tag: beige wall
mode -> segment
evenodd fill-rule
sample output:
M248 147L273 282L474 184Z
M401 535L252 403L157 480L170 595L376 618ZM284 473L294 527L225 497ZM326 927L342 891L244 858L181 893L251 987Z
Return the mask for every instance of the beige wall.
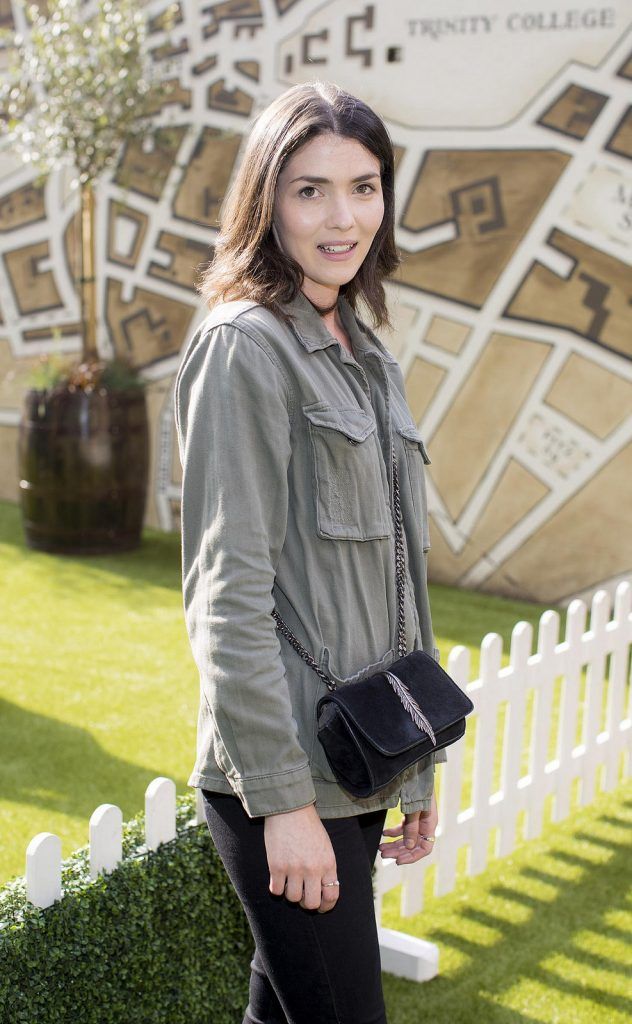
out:
M562 601L632 571L632 532L629 527L632 425L632 41L626 3L613 3L596 20L562 24L558 5L525 2L510 11L500 1L482 0L466 19L456 0L440 5L401 0L397 7L384 2L278 0L263 11L256 1L200 5L185 2L188 29L196 25L196 36L171 53L159 49L165 38L157 21L152 36L166 76L179 79L177 101L156 120L177 126L169 148L128 144L116 169L102 179L98 192L100 349L128 353L147 377L152 436L151 475L146 525L178 530L180 471L173 421L172 386L181 346L206 313L194 289L196 270L212 253L221 200L233 175L253 116L291 83L318 77L332 79L372 103L385 119L396 149L397 241L406 259L387 289L397 329L382 336L401 362L411 406L433 462L427 468L431 523L431 579L541 601ZM18 501L16 444L25 373L42 351L78 351L78 305L72 282L76 256L77 200L65 171L50 176L42 186L4 145L0 168L0 497Z

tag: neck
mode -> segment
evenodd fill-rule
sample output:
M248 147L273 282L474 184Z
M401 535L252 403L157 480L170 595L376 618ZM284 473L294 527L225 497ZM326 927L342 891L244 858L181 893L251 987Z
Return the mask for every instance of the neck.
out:
M314 308L318 312L320 316L325 316L335 310L338 303L338 295L332 305L325 307L319 305L312 301L306 294L305 296Z

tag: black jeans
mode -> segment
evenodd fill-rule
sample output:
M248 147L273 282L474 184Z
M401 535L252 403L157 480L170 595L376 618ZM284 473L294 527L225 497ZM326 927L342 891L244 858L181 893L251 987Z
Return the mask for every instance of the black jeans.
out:
M264 816L250 818L236 795L202 790L206 818L211 837L247 916L256 946L251 966L249 1001L242 1024L387 1024L381 981L381 966L373 899L371 869L376 858L387 811L380 810L347 817L322 819L335 853L340 894L334 908L324 913L305 908L269 891L270 876L264 839Z

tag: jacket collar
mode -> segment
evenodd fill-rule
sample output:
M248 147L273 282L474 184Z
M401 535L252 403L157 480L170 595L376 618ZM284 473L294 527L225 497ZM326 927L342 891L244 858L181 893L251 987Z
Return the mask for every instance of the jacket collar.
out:
M292 316L294 333L306 350L311 353L339 342L331 335L323 321L301 290L299 290L295 298L290 302L283 304L283 309ZM338 310L344 326L350 336L356 354L372 354L389 363L395 363L396 359L373 332L357 316L344 295L339 295Z

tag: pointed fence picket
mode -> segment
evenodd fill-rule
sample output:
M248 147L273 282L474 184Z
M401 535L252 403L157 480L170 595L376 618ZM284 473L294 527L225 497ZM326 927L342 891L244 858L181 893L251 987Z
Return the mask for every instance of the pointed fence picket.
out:
M446 670L471 697L475 710L468 720L467 736L450 747L441 775L438 839L432 856L405 866L377 855L374 879L375 906L383 968L422 982L438 972L438 948L429 943L380 926L384 895L401 884L400 914L407 917L422 910L426 871L436 863L434 890L437 895L448 894L456 884L460 849L469 849L466 872L475 876L488 864L491 832L495 833L495 853L501 857L511 853L517 843L519 815L526 814L525 839L537 838L541 831L546 801L553 795L552 818L561 822L570 812L573 786L579 780L582 805L594 798L600 771L604 790L612 789L623 775L630 774L630 743L632 735L630 680L630 654L632 647L632 584L626 580L618 584L612 620L609 594L603 589L594 594L591 606L590 629L586 630L586 604L576 598L567 608L565 640L559 641L559 613L547 609L539 621L537 652L531 653L533 627L528 622L517 622L512 632L508 666L502 666L502 637L488 632L481 644L479 678L470 681L470 650L460 645L451 649ZM63 897L61 881L61 842L55 834L43 832L31 839L25 856L28 901L44 908ZM122 810L113 804L102 804L90 818L90 877L113 870L122 858ZM150 783L145 793L145 840L148 851L176 838L176 790L174 781L160 776ZM472 797L469 806L463 807L465 742L474 733ZM206 822L201 791L196 789L196 811L190 825ZM500 785L494 792L494 774L498 756L500 761ZM556 696L556 681L561 680L561 692ZM498 736L499 715L505 724Z

